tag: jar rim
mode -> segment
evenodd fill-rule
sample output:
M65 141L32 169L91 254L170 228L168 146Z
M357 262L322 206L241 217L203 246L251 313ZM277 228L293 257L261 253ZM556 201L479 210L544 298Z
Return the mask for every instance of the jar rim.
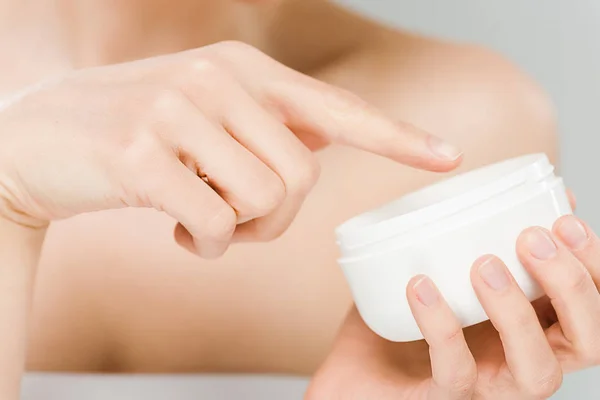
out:
M394 201L350 219L339 226L336 230L337 242L341 249L350 249L355 250L360 247L367 246L407 232L411 230L470 208L496 196L528 183L538 183L553 174L554 168L544 153L536 153L509 159L488 165L441 181L401 197Z

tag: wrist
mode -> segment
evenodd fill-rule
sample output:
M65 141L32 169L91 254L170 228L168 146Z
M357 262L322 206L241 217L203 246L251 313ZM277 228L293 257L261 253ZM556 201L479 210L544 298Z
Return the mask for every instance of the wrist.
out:
M2 200L0 197L0 252L8 246L11 248L18 247L26 247L30 246L37 247L42 245L49 223L44 221L34 220L18 213L6 212L2 205Z
M3 229L10 229L15 231L15 233L20 233L19 227L23 228L23 234L29 234L33 235L45 232L49 224L49 221L36 218L20 210L20 207L16 206L14 199L11 200L10 192L3 183L2 176L0 176L0 227Z
M20 380L25 368L27 328L31 303L36 270L45 235L46 228L33 228L22 225L0 215L0 355L0 399L19 399Z
M33 280L39 259L46 233L46 227L36 228L26 226L5 217L0 214L0 280L7 282L12 282L18 284L23 291L32 291Z
M19 171L17 167L20 163L17 155L24 152L23 143L19 144L22 141L16 140L21 136L19 133L19 123L16 118L12 118L10 114L11 108L5 109L0 108L0 222L3 228L9 229L10 222L35 230L42 230L48 227L49 221L38 218L25 211L22 197L31 199L23 189L19 183L21 181ZM18 193L26 195L18 197Z

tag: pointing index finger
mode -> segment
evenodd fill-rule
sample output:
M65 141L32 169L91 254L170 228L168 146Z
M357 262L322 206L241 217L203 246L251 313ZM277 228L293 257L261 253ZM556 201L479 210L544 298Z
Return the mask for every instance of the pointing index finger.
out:
M458 167L463 156L459 149L428 133L405 122L393 122L379 111L354 94L288 68L250 46L230 43L226 45L215 45L209 50L218 56L222 65L261 103L279 116L294 133L299 135L308 134L328 141L350 146L389 158L409 166L432 171L448 171Z
M329 141L350 146L389 158L409 166L432 171L448 171L458 167L462 158L462 152L456 147L406 122L393 122L379 111L354 94L315 80L310 80L302 85L282 85L276 91L278 98L275 102L290 128L294 131L306 132Z
M450 171L460 164L462 157L461 150L407 123L395 123L353 93L333 86L303 74L283 65L250 46L238 43L229 43L206 47L203 51L216 55L222 65L262 104L280 116L288 127L297 135L309 134L327 141L347 145L392 159L406 165L432 171Z

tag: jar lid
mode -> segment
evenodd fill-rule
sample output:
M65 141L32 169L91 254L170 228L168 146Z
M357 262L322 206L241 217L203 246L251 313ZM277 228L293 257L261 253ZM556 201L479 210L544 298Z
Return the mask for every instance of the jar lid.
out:
M545 154L533 154L507 160L461 174L406 195L381 207L353 218L339 226L336 230L337 241L341 249L354 249L384 240L454 214L474 206L495 196L527 183L539 182L552 174L554 169Z

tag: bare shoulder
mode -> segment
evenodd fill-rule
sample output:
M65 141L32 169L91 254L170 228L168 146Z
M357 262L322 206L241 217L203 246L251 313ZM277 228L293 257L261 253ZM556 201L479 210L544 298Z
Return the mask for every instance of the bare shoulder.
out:
M335 226L352 216L443 177L438 174L416 171L363 152L332 146L319 154L323 175L289 230L278 240L265 244L234 246L223 259L209 263L190 256L176 246L171 236L174 223L168 217L148 210L121 210L81 216L55 225L49 235L43 257L35 303L29 367L36 369L147 371L231 371L311 373L323 359L350 304L350 296L336 262L337 253L333 235ZM466 153L462 170L525 153L546 151L553 159L556 155L555 125L551 106L543 93L530 79L499 55L477 47L452 44L396 32L374 32L371 42L317 73L316 77L356 93L392 117L411 122L460 145Z
M526 74L504 57L490 50L478 46L454 43L381 28L373 28L377 30L367 43L339 63L319 72L321 78L358 94L393 117L405 120L446 138L461 146L465 152L465 168L520 153L545 150L553 159L556 155L556 129L553 107L543 90Z

